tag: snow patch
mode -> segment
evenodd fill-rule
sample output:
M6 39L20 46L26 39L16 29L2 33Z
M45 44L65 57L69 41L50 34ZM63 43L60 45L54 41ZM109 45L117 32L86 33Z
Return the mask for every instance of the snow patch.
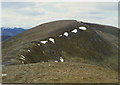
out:
M27 51L30 52L29 48Z
M77 33L77 29L75 29L71 31L74 33Z
M62 37L62 35L59 35L59 37Z
M2 74L2 78L3 77L7 76L7 74Z
M64 34L67 38L68 35L68 32L64 32L63 36Z
M22 54L20 58L21 60L25 60L25 58Z
M60 61L63 62L64 62L64 60L61 56L60 58Z
M49 38L50 41L54 43L55 43L55 40L53 38Z
M39 42L37 45L40 46Z
M25 60L25 58L21 57L20 58L21 60Z
M56 59L54 62L58 62Z
M87 30L87 28L85 27L79 27L79 29L83 30Z
M26 58L22 55L20 56L23 56L21 57L25 59Z
M49 41L41 41L41 43L45 44Z

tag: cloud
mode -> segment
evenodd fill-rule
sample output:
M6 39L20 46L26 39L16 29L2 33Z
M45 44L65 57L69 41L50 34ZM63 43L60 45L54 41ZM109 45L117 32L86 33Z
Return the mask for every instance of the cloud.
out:
M98 8L105 11L117 11L118 9L118 3L114 2L100 2L96 4L97 8Z
M107 2L103 3L93 2L58 2L9 2L6 2L2 3L2 22L3 26L7 26L12 27L16 26L17 27L23 27L28 28L33 27L42 23L58 20L65 19L71 19L82 20L86 21L99 23L103 24L107 24L110 25L117 26L117 12L116 7L117 9L116 3L111 3Z

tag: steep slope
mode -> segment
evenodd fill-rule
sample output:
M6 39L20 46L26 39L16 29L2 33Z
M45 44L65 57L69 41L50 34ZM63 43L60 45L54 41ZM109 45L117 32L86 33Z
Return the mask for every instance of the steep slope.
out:
M56 21L43 24L40 25L13 37L9 39L4 41L2 44L2 51L3 63L14 64L23 64L41 62L45 62L52 61L59 62L61 61L61 57L64 61L71 62L80 62L91 63L102 66L108 67L112 69L117 69L118 63L118 45L117 38L118 38L117 34L119 29L115 27L102 25L89 23L83 22L78 22L75 20L63 20L59 21ZM79 27L80 27L85 27L88 29L84 30L79 29ZM75 31L76 28L77 32L76 33L72 31L74 30ZM50 38L54 41L49 40Z
M29 46L29 45L32 41L44 39L50 36L54 36L59 34L68 29L75 28L77 26L78 28L79 24L79 23L74 20L60 20L62 21L57 21L44 24L41 24L41 25L34 28L30 29L29 30L19 34L20 35L17 35L9 39L2 42L2 51L3 61L6 60L4 61L11 59L16 56L16 55L19 51L21 49L27 46Z

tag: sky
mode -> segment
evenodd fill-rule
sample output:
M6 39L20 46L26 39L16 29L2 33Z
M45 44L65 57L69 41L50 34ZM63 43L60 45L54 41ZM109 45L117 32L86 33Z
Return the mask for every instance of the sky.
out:
M2 26L5 27L16 27L31 28L36 26L40 24L52 21L61 20L76 20L85 22L89 22L101 24L109 25L118 27L118 3L116 2L2 2L2 8L1 6L2 12Z

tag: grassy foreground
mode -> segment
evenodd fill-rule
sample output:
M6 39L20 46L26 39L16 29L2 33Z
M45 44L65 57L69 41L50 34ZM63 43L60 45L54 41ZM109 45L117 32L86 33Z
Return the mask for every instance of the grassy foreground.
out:
M5 66L4 65L2 74L7 74L7 76L2 78L2 82L5 83L117 83L118 81L118 73L115 71L105 68L90 64L70 62L46 62L44 63L39 63L29 64L21 65Z

